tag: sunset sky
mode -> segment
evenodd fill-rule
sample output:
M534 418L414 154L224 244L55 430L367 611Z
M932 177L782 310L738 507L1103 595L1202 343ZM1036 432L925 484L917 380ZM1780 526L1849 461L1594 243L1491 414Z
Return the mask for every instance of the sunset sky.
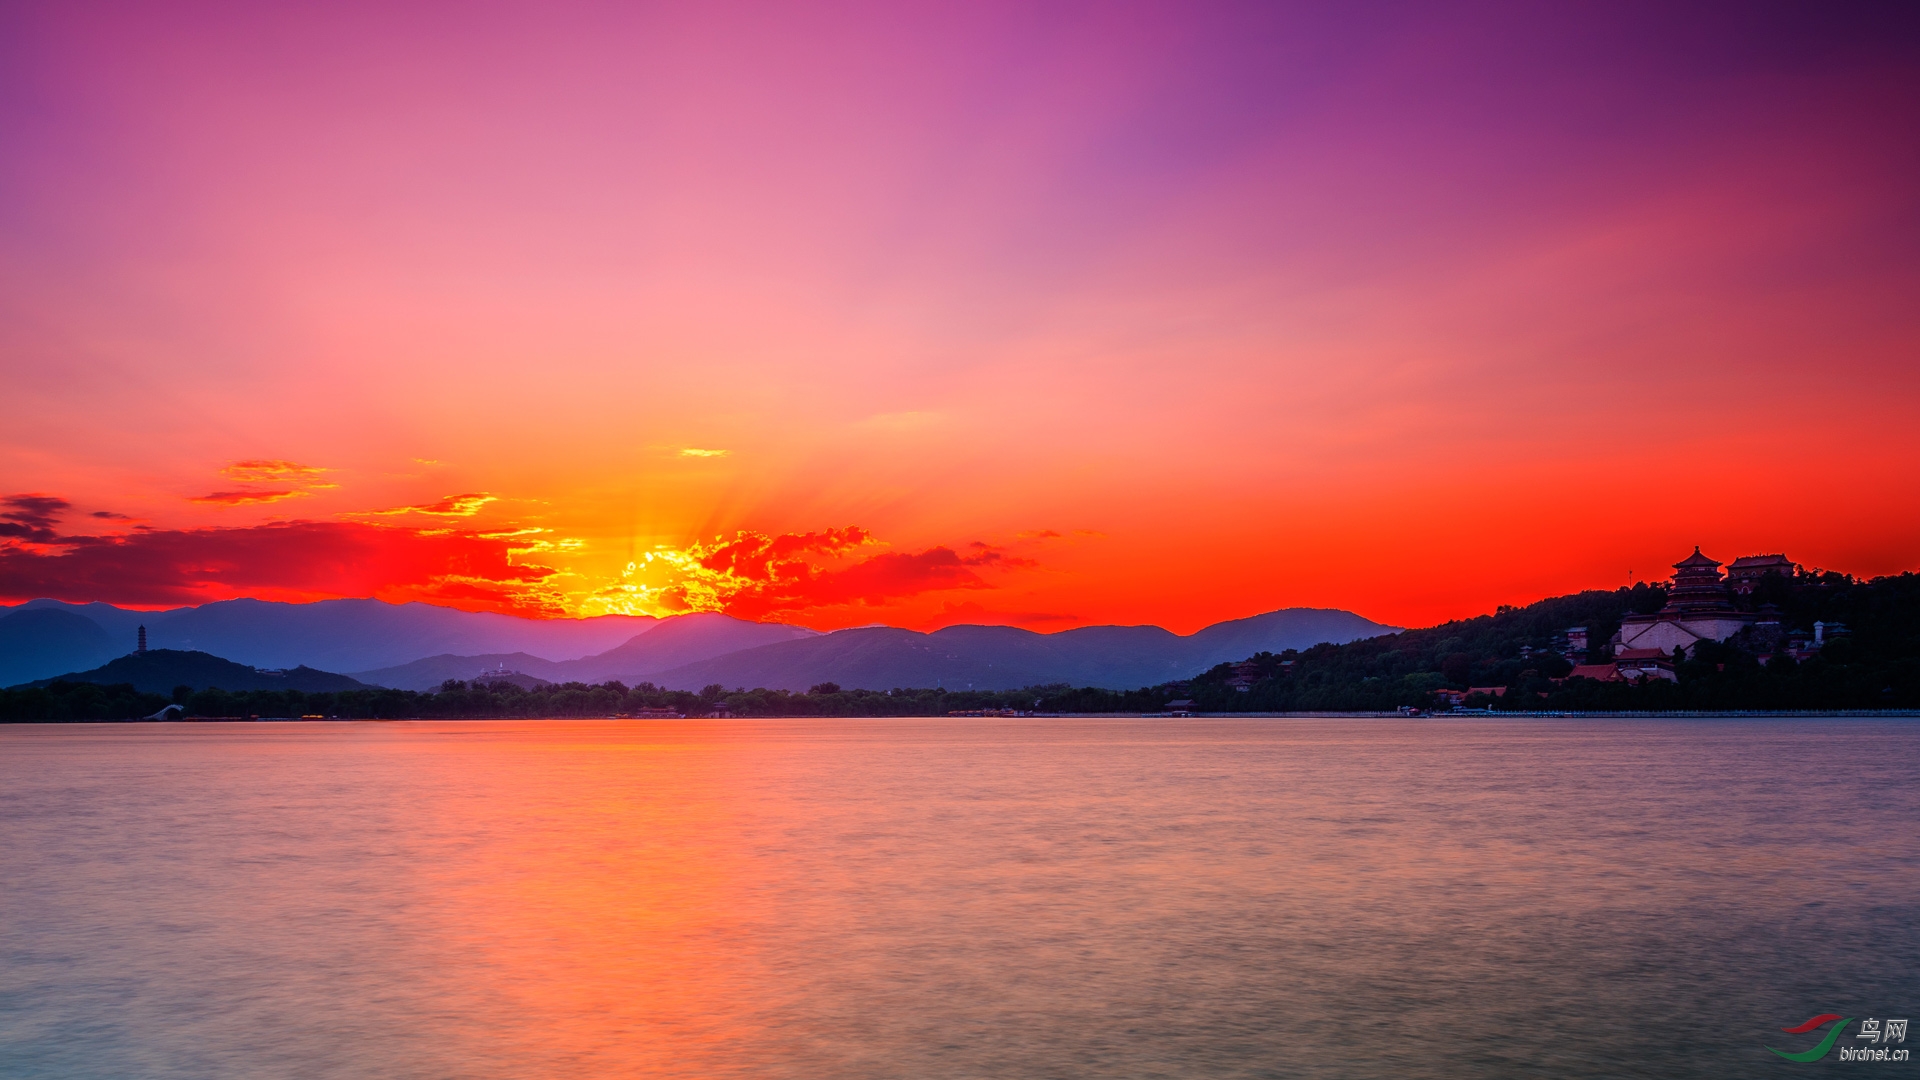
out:
M1696 544L1720 560L1763 551L1867 576L1920 568L1920 24L1910 5L1565 5L995 4L4 4L0 21L0 602L48 596L160 607L238 596L296 600L359 595L547 615L715 610L812 626L1157 623L1178 631L1285 606L1342 607L1383 622L1418 626L1558 593L1660 577Z

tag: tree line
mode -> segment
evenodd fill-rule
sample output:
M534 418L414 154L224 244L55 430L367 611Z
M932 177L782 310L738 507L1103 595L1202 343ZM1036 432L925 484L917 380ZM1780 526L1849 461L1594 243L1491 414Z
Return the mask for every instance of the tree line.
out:
M1636 685L1568 677L1575 661L1600 661L1610 654L1606 643L1627 614L1659 611L1667 594L1657 585L1584 592L1431 627L1343 644L1255 655L1238 664L1222 664L1189 680L1123 691L1058 684L1005 691L929 689L849 690L824 682L805 692L708 686L698 693L622 683L545 685L526 690L505 682L447 682L434 692L370 689L323 693L176 688L171 696L85 682L0 690L0 721L124 720L150 715L172 703L203 717L324 717L345 719L607 717L660 709L698 717L718 712L747 717L941 716L953 712L1001 710L1048 713L1156 713L1178 699L1209 712L1376 711L1441 705L1440 691L1499 686L1505 693L1469 698L1465 704L1503 710L1715 710L1920 708L1920 575L1905 574L1862 582L1841 574L1770 576L1737 604L1753 611L1763 605L1787 628L1840 623L1850 631L1800 663L1746 634L1723 643L1703 642L1674 662L1675 681L1649 678ZM1567 658L1565 629L1587 626L1590 655Z
M379 688L320 693L289 690L234 691L177 687L171 695L136 690L133 686L62 682L0 691L0 721L94 721L135 719L152 715L172 704L181 706L180 716L213 718L466 719L632 716L647 710L665 710L689 716L706 716L717 712L746 717L944 716L952 712L1013 710L1023 712L1154 711L1164 699L1152 689L1115 695L1061 684L1006 691L927 689L863 690L822 683L804 693L764 689L727 691L716 683L696 692L668 690L646 682L630 687L621 682L553 684L524 689L508 682L448 682L433 693Z

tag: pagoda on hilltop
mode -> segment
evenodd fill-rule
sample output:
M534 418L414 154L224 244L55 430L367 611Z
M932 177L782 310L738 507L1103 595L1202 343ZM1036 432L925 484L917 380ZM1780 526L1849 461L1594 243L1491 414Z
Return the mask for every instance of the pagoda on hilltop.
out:
M1670 655L1679 649L1690 649L1700 640L1724 641L1755 621L1756 616L1735 610L1718 562L1702 554L1697 545L1693 554L1673 565L1675 570L1666 605L1656 613L1627 615L1612 642L1616 657L1630 651L1646 657L1653 650Z

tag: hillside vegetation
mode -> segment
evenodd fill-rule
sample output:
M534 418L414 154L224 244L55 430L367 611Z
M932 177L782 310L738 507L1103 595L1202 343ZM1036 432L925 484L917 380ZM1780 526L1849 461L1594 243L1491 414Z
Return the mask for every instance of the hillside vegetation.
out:
M1772 603L1786 628L1810 628L1815 621L1843 624L1851 631L1802 664L1780 654L1761 666L1759 644L1739 639L1720 644L1703 642L1676 667L1677 682L1655 679L1636 685L1566 677L1573 666L1559 654L1567 627L1587 626L1594 662L1605 660L1607 643L1625 614L1655 612L1666 602L1665 588L1646 585L1558 597L1488 615L1346 644L1250 657L1256 679L1247 691L1233 687L1234 665L1218 665L1186 687L1199 708L1210 711L1347 711L1433 705L1435 690L1501 687L1504 696L1471 698L1467 703L1501 709L1591 710L1920 708L1920 577L1910 573L1860 582L1838 573L1792 579L1766 578L1752 596L1736 602L1749 610Z

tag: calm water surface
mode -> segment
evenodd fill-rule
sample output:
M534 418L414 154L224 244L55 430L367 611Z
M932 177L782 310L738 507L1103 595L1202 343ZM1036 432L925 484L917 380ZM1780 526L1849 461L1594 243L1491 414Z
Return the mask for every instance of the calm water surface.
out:
M552 722L0 727L0 1076L15 1077L1325 1077L1806 1076L1845 1071L1920 1077L1915 1064L1787 1064L1762 1049L1817 1041L1778 1032L1817 1013L1907 1018L1920 1006L1920 723L1892 721L965 720Z

